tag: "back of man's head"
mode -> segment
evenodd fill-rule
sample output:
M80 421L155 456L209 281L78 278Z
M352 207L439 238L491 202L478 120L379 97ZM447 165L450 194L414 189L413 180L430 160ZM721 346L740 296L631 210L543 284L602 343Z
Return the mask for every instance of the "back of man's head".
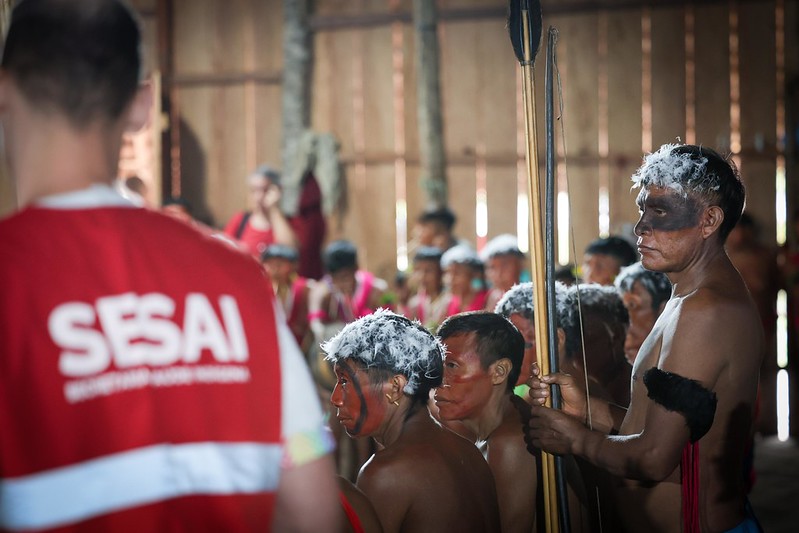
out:
M136 93L140 74L140 30L132 12L119 0L20 0L14 9L4 46L1 66L5 73L9 74L26 100L39 110L58 113L68 118L73 127L82 129L98 119L114 121L120 117Z
M524 355L524 338L515 326L506 318L498 314L484 311L476 311L454 315L446 319L437 330L437 335L445 345L448 338L458 335L474 335L473 341L481 363L482 368L486 369L495 362L503 358L509 359L512 367L508 375L506 391L510 394L515 386L519 376Z

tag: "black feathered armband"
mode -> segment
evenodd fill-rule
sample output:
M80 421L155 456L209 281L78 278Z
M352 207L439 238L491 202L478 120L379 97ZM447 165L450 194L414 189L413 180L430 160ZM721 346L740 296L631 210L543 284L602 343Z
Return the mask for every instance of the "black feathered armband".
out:
M643 381L648 391L648 397L652 400L670 411L678 412L684 416L690 432L690 442L696 442L708 432L713 422L717 404L717 398L715 393L705 388L697 381L655 368L651 368L644 373Z

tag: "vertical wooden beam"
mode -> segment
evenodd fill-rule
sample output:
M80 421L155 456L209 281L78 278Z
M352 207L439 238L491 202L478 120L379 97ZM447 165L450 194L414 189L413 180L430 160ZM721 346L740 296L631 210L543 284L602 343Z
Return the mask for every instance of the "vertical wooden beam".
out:
M284 52L282 102L282 161L283 173L288 176L293 176L295 171L292 167L297 147L303 132L310 127L310 109L311 105L310 88L310 79L312 64L308 16L309 4L308 0L283 0L284 27L283 32L283 48ZM293 215L298 207L298 202L283 201L283 208L287 213ZM292 187L301 187L301 180L292 180ZM299 195L299 191L292 191L294 194L286 194L284 199Z
M599 235L598 184L599 161L597 148L598 130L598 35L598 22L594 13L564 18L561 33L561 44L566 50L561 57L568 65L568 71L563 80L565 96L565 131L567 138L569 183L571 196L571 218L574 235L575 260L579 265L586 245Z
M729 25L725 23L729 18L729 10L726 4L720 5L694 6L695 31L694 36L695 56L695 119L696 143L714 148L723 153L729 150L730 144L730 70Z
M739 6L739 39L741 94L741 173L747 188L747 211L761 224L763 242L776 243L775 220L776 140L776 60L774 2L761 2L754 4L741 2Z
M422 167L422 186L426 190L429 203L438 206L446 206L448 196L442 118L441 95L439 80L439 50L437 32L436 3L428 0L413 0L416 52L419 136Z
M652 14L652 137L654 150L664 143L674 143L685 138L685 50L684 27L684 7L662 8Z
M642 13L639 9L630 11L612 12L608 14L608 133L609 161L610 169L608 186L610 206L611 232L617 233L631 232L630 225L637 220L637 210L631 190L631 176L641 163L642 84L637 81L642 79Z

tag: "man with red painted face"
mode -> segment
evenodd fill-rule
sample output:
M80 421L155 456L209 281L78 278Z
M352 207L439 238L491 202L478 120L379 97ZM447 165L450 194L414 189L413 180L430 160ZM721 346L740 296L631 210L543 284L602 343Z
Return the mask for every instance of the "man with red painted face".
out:
M665 145L648 157L632 179L641 190L636 200L641 214L635 230L644 268L666 273L673 286L672 295L641 348L633 369L630 408L625 412L601 401L591 401L592 430L584 426L588 414L583 396L568 375L533 377L531 395L541 404L553 383L561 384L565 413L533 405L529 436L535 445L553 453L578 455L620 477L653 481L671 480L682 485L681 497L663 498L658 504L682 513L682 531L757 531L759 527L745 496L744 459L752 424L759 369L763 351L763 335L757 310L740 276L724 251L724 241L743 211L745 189L734 166L711 149L690 145Z
M500 530L496 491L490 470L478 451L469 442L437 424L427 411L427 400L431 389L440 385L442 377L443 345L420 324L381 308L375 313L352 322L322 347L333 364L337 381L331 397L339 421L351 437L373 437L380 449L362 466L356 484L371 500L385 533L441 531L479 532Z
M443 383L435 392L435 399L441 421L459 421L468 429L491 469L496 483L502 532L534 532L536 517L537 470L535 457L527 451L519 413L527 413L526 403L512 393L524 358L524 338L512 323L498 314L478 311L454 315L443 322L437 333L446 346Z

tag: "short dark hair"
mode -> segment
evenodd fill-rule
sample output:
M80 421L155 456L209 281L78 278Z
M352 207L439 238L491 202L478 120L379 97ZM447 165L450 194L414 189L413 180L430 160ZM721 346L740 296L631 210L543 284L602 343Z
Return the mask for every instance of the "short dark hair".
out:
M486 369L492 364L502 358L507 358L511 361L512 367L509 373L507 383L507 391L512 391L515 386L519 376L524 355L525 343L523 336L509 320L498 314L485 311L475 311L454 315L446 319L437 330L437 336L445 343L447 338L462 334L474 334L476 350L479 356L482 368Z
M691 194L706 204L720 207L725 215L719 229L719 236L722 244L738 222L745 205L745 188L735 163L709 148L695 145L676 145L668 144L663 146L656 152L646 157L644 163L633 176L634 185L643 187L652 185L670 188L684 195Z
M281 174L278 170L271 166L267 164L263 164L256 168L250 176L260 176L268 180L273 184L277 186L281 186Z
M183 207L187 212L191 213L192 209L191 203L183 197L177 196L169 196L163 201L162 206L165 207L172 205Z
M281 244L271 244L264 249L260 257L262 262L271 259L284 259L293 262L297 262L299 259L299 255L296 249L292 246Z
M82 130L97 119L118 120L137 92L141 66L140 51L140 30L135 16L122 2L115 0L87 0L78 2L67 0L21 0L14 8L3 51L2 68L11 75L27 101L41 109L58 112L66 116L74 127Z
M338 240L330 243L325 249L323 255L323 263L326 271L332 274L345 268L357 268L357 249L351 241L345 240Z
M598 254L611 256L617 260L621 266L626 266L635 262L638 257L635 249L630 242L621 237L615 236L611 236L604 238L599 238L591 242L585 249L585 254Z
M660 272L650 271L643 267L642 263L638 262L623 268L616 278L614 283L620 295L633 290L633 286L637 282L650 294L652 302L652 307L653 311L658 312L661 304L669 300L671 296L672 285L666 274Z
M453 211L446 207L441 207L424 210L419 216L417 220L420 223L438 223L445 227L448 231L452 230L457 220L457 218Z

